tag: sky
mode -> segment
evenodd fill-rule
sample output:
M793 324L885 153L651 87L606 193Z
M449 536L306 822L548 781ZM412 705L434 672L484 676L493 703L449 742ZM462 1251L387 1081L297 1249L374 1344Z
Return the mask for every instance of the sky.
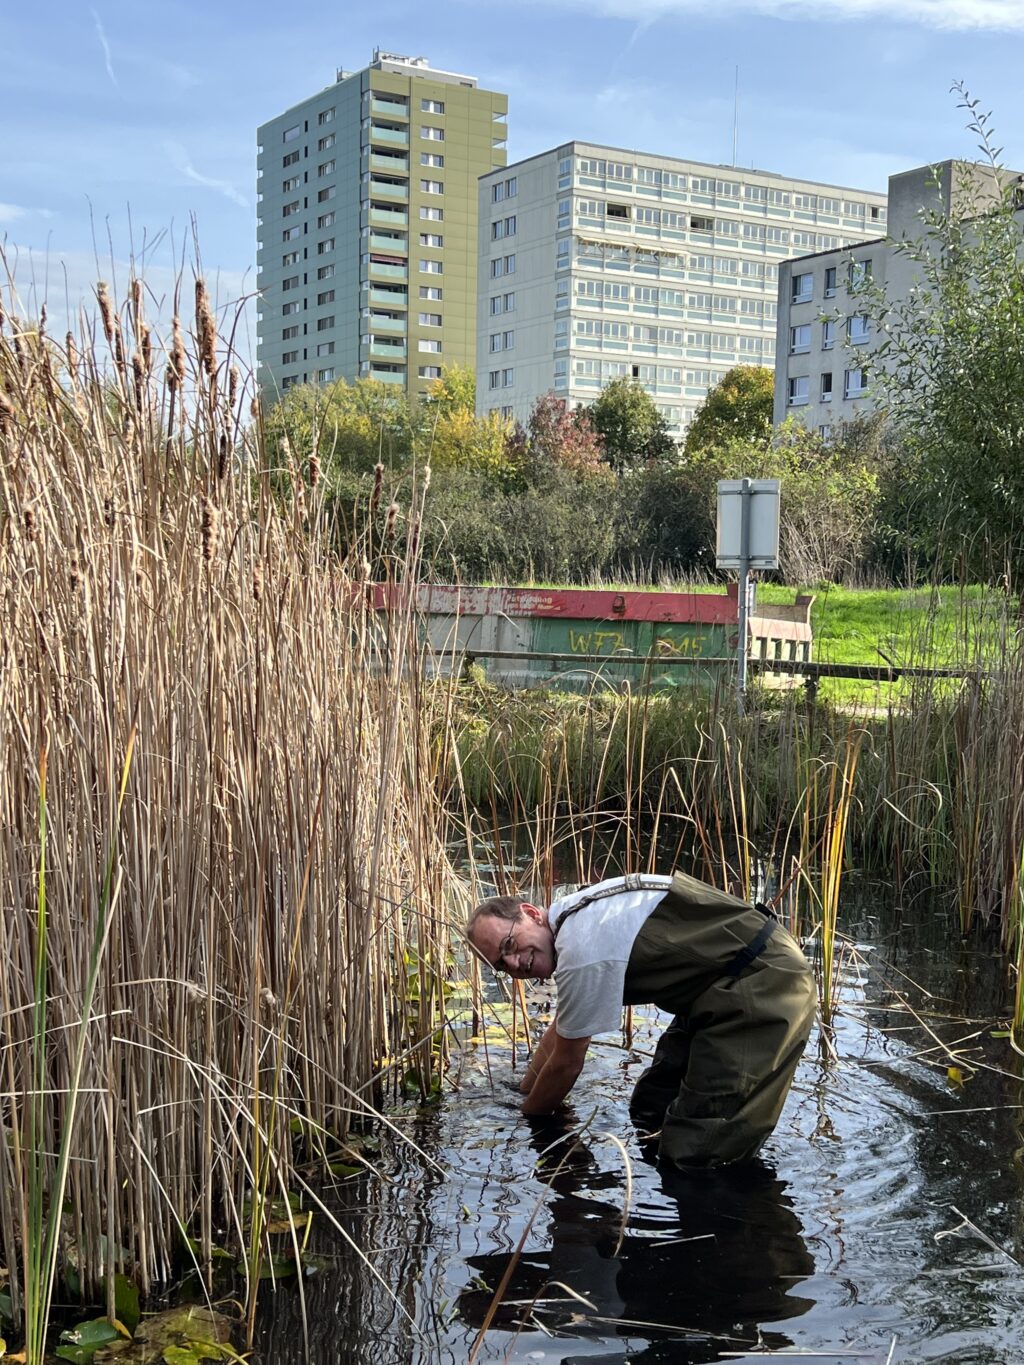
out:
M24 308L35 313L45 299L53 332L61 331L100 278L124 292L132 261L143 267L155 310L166 316L183 265L189 296L195 259L221 306L252 295L255 288L256 127L335 80L336 69L358 70L369 62L374 48L427 58L434 67L466 73L509 96L509 161L524 158L573 138L720 163L733 160L734 108L738 109L736 164L843 185L884 191L889 174L954 156L975 157L977 140L951 86L962 81L992 119L1006 165L1024 169L1024 0L515 0L346 0L332 5L206 0L166 0L162 3L0 0L3 111L0 115L0 241ZM247 308L241 347L251 347L254 313Z

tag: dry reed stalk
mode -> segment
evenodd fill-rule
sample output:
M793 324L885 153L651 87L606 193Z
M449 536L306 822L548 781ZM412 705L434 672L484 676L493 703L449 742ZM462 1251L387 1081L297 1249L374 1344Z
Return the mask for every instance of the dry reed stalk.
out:
M0 1143L0 1254L17 1310L23 1302L17 1249L25 1244L26 1130L14 1120L31 1085L39 730L48 732L48 859L45 1093L37 1149L44 1188L53 1191L62 1132L71 1140L62 1246L73 1247L88 1294L98 1293L112 1268L134 1272L146 1291L181 1267L184 1230L244 1255L254 1187L278 1194L291 1187L298 1140L285 1115L301 1115L304 1131L340 1135L414 1068L428 1092L441 1061L437 1032L448 960L451 884L435 788L442 757L433 741L432 714L447 704L443 686L409 685L419 670L416 629L401 604L384 625L320 539L300 526L274 491L259 432L247 433L252 476L213 484L227 415L184 387L189 359L177 324L165 374L155 376L141 352L134 382L150 412L167 411L174 396L183 440L140 422L124 442L128 389L111 392L103 362L88 350L78 359L81 404L53 402L37 370L25 375L9 331L0 338L0 389L8 399L0 442L0 509L19 533L0 536L0 604L5 620L0 712L7 741L0 769L0 900L16 912L0 917L0 1012L3 1088L17 1097ZM102 857L114 848L116 899L94 998L87 1012L87 940L104 912ZM76 1037L85 1039L77 1117L66 1125ZM116 355L120 327L108 289L97 290L104 332ZM138 736L122 805L115 798L132 724ZM214 337L208 329L194 367L211 379ZM56 375L67 365L66 352L43 339ZM397 585L418 569L413 558L390 566ZM387 1070L386 1059L408 1054L409 1062ZM269 1251L257 1227L255 1255Z

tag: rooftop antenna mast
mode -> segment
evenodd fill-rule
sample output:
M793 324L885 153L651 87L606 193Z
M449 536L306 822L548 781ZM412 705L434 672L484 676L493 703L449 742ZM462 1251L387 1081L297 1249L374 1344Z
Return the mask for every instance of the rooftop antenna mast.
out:
M734 109L733 132L732 166L736 167L737 163L738 127L738 73L739 69L737 63L734 73Z

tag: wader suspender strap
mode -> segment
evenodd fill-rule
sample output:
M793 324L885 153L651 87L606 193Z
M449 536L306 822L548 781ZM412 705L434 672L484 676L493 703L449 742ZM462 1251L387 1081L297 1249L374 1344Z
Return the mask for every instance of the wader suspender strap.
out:
M751 942L739 951L735 955L725 969L724 976L736 978L763 952L773 934L776 927L776 921L769 918Z
M592 903L626 892L641 890L658 890L667 895L670 888L659 883L647 882L641 874L628 874L616 884L585 896L561 915L553 932L555 943L565 921Z
M724 969L723 975L735 979L761 955L773 934L777 924L766 907L759 903L755 908L766 915L765 923L751 942L737 952ZM553 932L553 937L556 944L558 935L566 921L581 910L595 902L623 892L645 889L664 890L666 895L670 889L657 884L644 887L642 877L636 873L623 878L622 884L585 896L561 915Z

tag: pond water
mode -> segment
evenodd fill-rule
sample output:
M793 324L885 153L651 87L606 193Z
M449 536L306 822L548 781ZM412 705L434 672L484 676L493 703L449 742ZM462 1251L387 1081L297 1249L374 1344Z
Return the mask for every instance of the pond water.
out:
M325 1268L304 1283L309 1357L313 1362L548 1362L670 1362L674 1365L800 1357L829 1365L853 1362L1004 1365L1024 1359L1024 1173L1020 1152L1023 1093L1014 1056L1001 1032L1009 1010L1004 967L983 945L949 941L946 911L877 909L861 888L861 909L847 918L856 949L845 958L834 1060L823 1061L813 1036L776 1134L754 1166L715 1174L664 1175L642 1160L627 1113L628 1096L665 1019L637 1012L630 1048L618 1040L592 1049L567 1120L531 1124L519 1115L508 1041L468 1046L454 1061L451 1087L435 1107L398 1113L374 1157L378 1173L348 1181L329 1198L351 1245L319 1217L317 1239ZM300 1298L293 1282L264 1298L257 1355L273 1365L306 1359ZM542 1019L551 1005L541 992L531 1005Z

